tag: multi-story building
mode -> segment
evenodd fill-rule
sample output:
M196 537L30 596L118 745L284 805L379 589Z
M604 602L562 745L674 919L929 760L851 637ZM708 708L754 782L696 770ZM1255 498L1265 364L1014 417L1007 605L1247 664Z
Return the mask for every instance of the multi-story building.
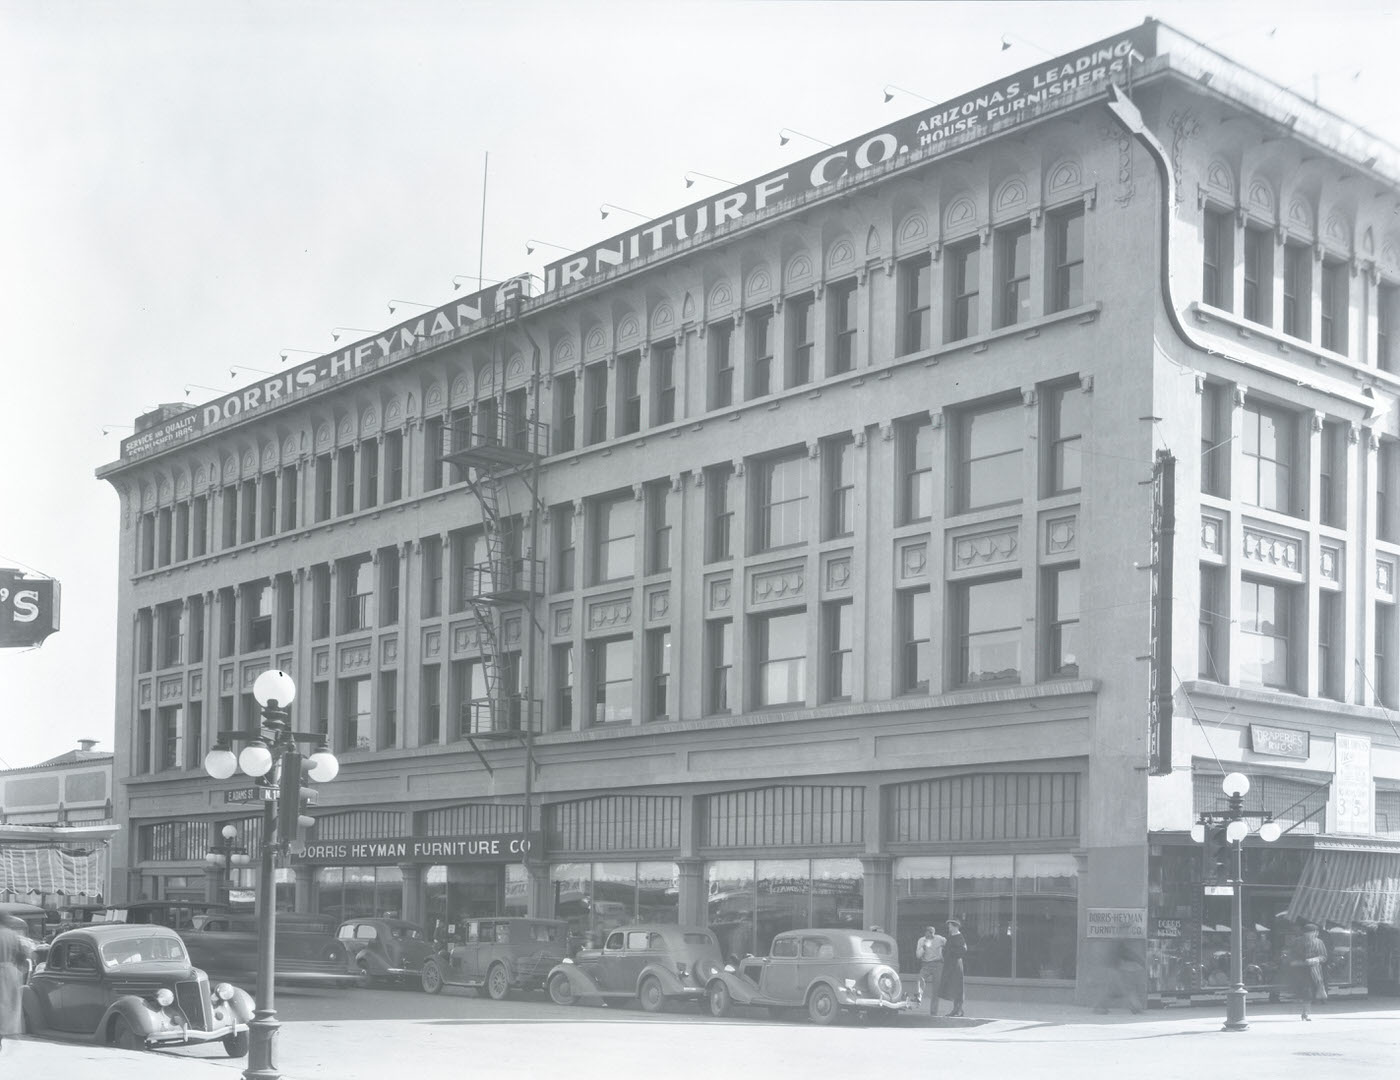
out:
M956 914L970 940L969 977L1019 993L1082 993L1096 936L1145 937L1151 989L1162 994L1219 988L1229 899L1204 893L1209 852L1187 834L1231 770L1252 779L1247 806L1277 819L1282 839L1245 842L1248 981L1269 984L1288 931L1302 917L1325 922L1342 986L1393 981L1400 822L1396 573L1400 560L1399 153L1391 146L1154 21L771 174L546 268L544 294L523 296L518 283L428 313L288 375L194 410L161 409L99 474L122 495L116 807L132 841L117 857L116 890L157 895L194 880L213 829L231 820L257 836L244 782L212 783L198 764L220 734L257 725L251 680L272 665L298 679L297 723L323 733L343 768L321 791L311 843L281 874L281 902L333 914L392 910L440 928L506 911L564 915L584 934L636 917L713 925L728 952L763 951L777 929L871 923L895 929L907 968L921 926Z

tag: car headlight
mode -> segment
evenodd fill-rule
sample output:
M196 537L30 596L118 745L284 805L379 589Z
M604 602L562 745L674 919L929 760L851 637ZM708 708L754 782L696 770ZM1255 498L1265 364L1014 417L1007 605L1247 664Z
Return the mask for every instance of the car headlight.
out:
M564 964L573 964L574 960L569 957L565 957L561 962Z
M234 989L229 983L219 983L214 988L213 992L216 997L223 1001L229 1001L234 995Z
M153 997L157 1004L163 1007L168 1007L174 1003L174 995L170 989L162 987L156 991Z
M843 982L845 989L853 991L857 988L857 980L852 978L845 978Z

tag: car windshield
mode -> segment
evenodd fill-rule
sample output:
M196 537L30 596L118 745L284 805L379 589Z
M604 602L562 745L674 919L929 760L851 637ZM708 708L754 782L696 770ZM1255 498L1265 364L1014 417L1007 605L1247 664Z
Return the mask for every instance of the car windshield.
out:
M176 937L133 937L119 939L102 943L101 950L104 966L109 969L135 964L157 961L189 963L182 942Z
M423 940L423 934L418 928L414 927L401 926L392 928L392 934L395 939L404 940Z
M714 938L708 933L685 932L683 936L685 943L693 945L706 946L713 946L717 948Z
M874 939L862 939L859 944L858 955L885 958L890 957L893 952L891 944L887 941Z
M560 924L544 923L546 924L537 923L530 926L530 938L534 941L560 943L564 941L565 927Z

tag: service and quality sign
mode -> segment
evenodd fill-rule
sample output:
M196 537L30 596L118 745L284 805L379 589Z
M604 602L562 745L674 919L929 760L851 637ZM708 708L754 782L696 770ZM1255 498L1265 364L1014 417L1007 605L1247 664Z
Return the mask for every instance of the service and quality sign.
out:
M731 221L743 219L780 201L830 185L848 173L885 163L959 135L983 133L999 121L1013 121L1070 93L1126 79L1132 66L1155 54L1156 25L1149 23L1016 74L805 159L783 169L753 180L545 266L546 292L579 282L626 262L651 255L676 242L703 237Z
M15 569L0 569L0 647L30 647L39 645L50 635L59 629L60 588L57 580L45 578L27 578Z

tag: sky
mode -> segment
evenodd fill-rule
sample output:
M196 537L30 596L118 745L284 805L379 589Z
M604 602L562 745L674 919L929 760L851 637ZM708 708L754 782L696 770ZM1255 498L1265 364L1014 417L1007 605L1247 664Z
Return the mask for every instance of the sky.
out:
M111 750L115 711L119 500L93 470L115 460L136 416L163 402L204 402L290 363L332 350L334 327L376 331L394 324L390 299L438 305L475 288L475 279L516 276L639 222L621 211L602 221L603 202L653 217L808 155L919 109L1155 17L1400 145L1400 98L1386 80L1400 28L1396 5L1358 0L1050 3L708 2L465 2L448 0L0 2L0 149L0 310L7 340L0 348L0 564L61 580L63 626L39 648L0 650L0 768L33 765L92 737ZM801 132L781 148L779 129Z

